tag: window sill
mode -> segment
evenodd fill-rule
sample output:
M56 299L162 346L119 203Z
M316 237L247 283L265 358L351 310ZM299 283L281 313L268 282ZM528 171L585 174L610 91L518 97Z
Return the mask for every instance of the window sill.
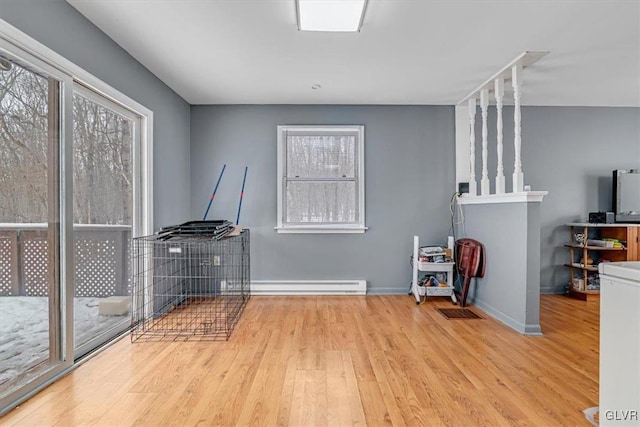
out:
M286 227L274 227L278 234L360 234L365 233L368 229L368 227L352 226L354 227L321 227L299 226L290 226Z

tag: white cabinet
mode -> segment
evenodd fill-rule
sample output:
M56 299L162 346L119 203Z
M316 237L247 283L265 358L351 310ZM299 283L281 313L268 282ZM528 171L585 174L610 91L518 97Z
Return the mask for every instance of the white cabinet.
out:
M455 266L455 262L444 262L440 263L424 262L419 261L419 237L414 235L413 260L413 269L411 293L413 294L416 300L416 304L420 304L420 296L449 296L455 305L457 301L453 284L453 271ZM444 272L447 276L447 281L442 284L447 286L418 286L418 272L435 272L433 273Z
M613 262L600 264L600 353L599 416L600 426L640 426L640 261L632 262Z

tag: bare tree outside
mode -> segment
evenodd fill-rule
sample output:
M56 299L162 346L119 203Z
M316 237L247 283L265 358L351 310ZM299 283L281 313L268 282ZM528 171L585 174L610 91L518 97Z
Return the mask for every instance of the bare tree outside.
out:
M47 218L47 139L48 117L48 80L21 67L14 65L5 71L0 72L0 222L21 223L46 222Z
M0 223L41 223L47 221L47 178L48 80L13 63L9 70L0 70ZM107 224L132 225L132 145L133 123L109 109L76 93L73 98L73 198L74 224Z
M73 99L74 127L73 137L74 145L74 223L85 224L107 224L132 225L132 146L133 123L120 115L88 99L76 94Z

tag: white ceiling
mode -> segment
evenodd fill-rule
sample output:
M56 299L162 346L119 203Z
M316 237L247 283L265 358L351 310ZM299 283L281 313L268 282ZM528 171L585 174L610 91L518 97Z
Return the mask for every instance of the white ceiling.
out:
M640 0L609 1L441 0L369 0L361 33L322 33L297 31L294 0L66 0L187 101L192 104L454 104L525 50L549 50L549 54L524 72L523 104L535 105L640 106ZM321 84L321 90L311 90L312 84Z

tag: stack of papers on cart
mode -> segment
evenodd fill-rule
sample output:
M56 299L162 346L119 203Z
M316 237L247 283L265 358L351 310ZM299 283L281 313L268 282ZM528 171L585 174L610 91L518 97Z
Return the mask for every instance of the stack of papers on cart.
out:
M420 248L419 253L419 261L424 262L433 262L440 263L445 262L445 253L446 255L445 248L438 246L425 246Z

